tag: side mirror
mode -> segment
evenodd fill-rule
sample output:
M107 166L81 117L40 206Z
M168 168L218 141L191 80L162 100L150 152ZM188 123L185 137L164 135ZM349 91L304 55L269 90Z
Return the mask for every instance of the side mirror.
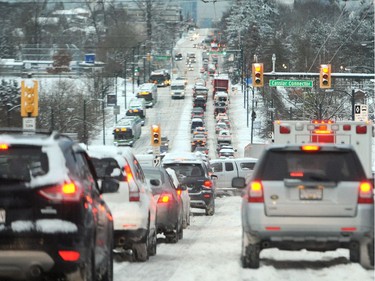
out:
M232 187L237 188L245 188L246 186L246 181L244 177L236 177L232 179Z
M118 192L119 187L119 183L116 179L110 178L104 178L101 182L101 193L114 193Z
M183 184L179 184L177 188L177 190L187 190L187 186Z

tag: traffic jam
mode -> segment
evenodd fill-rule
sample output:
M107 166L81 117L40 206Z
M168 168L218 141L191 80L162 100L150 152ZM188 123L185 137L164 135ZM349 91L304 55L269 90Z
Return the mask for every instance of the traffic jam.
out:
M149 1L131 8L115 4L87 4L87 9L61 13L67 2L50 9L56 19L64 17L68 35L78 22L93 22L89 37L80 28L86 54L82 62L72 46L60 50L57 43L47 51L21 40L16 31L4 24L17 40L0 40L0 109L0 166L0 281L87 281L158 280L173 281L212 280L273 281L297 279L330 281L349 280L374 281L374 113L374 68L354 66L371 60L366 50L375 41L361 24L373 15L373 2L364 0L359 7L354 1L337 1L336 5L307 0L303 3L269 3L265 0L235 1L229 4L220 21L216 15L224 1L202 0L190 5L178 1L168 5ZM269 34L278 25L289 28L285 17L302 26L291 10L311 12L306 17L311 25L326 16L339 23L342 16L358 25L357 40L339 28L321 32L308 39L325 42L321 47L309 45L303 35L298 40L278 29L274 38ZM336 38L361 42L365 59L343 64L347 42ZM11 21L1 10L6 9L10 15L25 8L7 1L5 6L0 2L0 15ZM215 17L198 20L197 7L213 7ZM40 40L54 29L52 20L40 32ZM133 23L111 22L128 16ZM7 52L10 41L20 53ZM28 37L30 31L21 26L18 31ZM298 49L299 56L291 59L289 54ZM164 20L160 26L152 22L159 17ZM331 39L336 48L334 54L328 43ZM98 44L94 53L86 46ZM278 38L288 35L288 42ZM35 15L40 23L44 17ZM62 15L71 14L71 20Z

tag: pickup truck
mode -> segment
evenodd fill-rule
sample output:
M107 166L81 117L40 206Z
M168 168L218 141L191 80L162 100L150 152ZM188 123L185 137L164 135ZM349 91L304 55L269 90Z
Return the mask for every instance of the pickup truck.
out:
M232 159L228 158L222 159L214 159L210 160L210 165L213 171L213 174L217 176L216 185L216 195L220 197L224 195L233 195L238 193L238 189L232 187L232 179L238 177L243 177L246 179L246 183L248 183L253 172L254 167L257 161L257 158L236 158Z

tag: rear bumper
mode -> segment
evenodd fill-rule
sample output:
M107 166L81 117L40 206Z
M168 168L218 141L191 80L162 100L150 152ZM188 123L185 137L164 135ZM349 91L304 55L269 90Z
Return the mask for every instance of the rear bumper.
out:
M50 255L45 252L39 251L0 251L0 277L11 277L17 279L24 279L29 280L35 278L39 276L44 272L49 272L55 264L54 260Z
M269 217L264 215L264 205L256 203L254 204L246 204L242 208L242 220L243 230L258 240L283 241L293 241L297 242L310 241L324 242L335 241L341 242L358 241L364 237L373 237L374 231L374 222L373 209L369 206L359 207L355 217L292 217L278 216Z
M190 207L195 208L205 209L209 206L210 206L214 199L214 195L212 191L211 190L209 191L203 191L196 193L190 193L189 191L190 199Z

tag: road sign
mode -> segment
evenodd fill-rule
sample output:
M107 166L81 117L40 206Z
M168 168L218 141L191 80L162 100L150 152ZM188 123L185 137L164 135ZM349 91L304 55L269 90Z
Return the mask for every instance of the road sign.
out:
M161 161L161 157L159 156L155 156L153 160L153 166L156 167L160 166Z
M367 121L368 119L368 108L366 104L356 104L355 107L355 121Z
M26 117L24 118L23 119L23 129L26 130L31 131L35 131L36 129L36 118L32 117Z
M313 81L311 80L269 80L269 86L271 87L275 87L279 86L284 87L297 87L312 88L313 86Z
M160 55L155 55L153 56L154 60L168 60L172 57L169 55L164 55L166 56Z

